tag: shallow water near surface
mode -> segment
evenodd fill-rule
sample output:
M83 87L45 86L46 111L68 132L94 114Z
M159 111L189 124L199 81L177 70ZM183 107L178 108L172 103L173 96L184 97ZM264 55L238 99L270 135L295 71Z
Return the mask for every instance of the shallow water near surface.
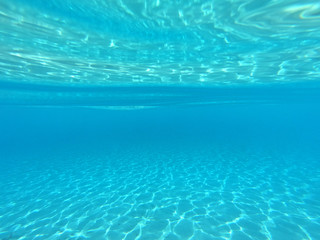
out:
M0 0L0 240L82 240L86 239L101 240L186 240L320 240L320 231L320 11L319 2L312 0L250 0L246 1L232 0L46 0Z

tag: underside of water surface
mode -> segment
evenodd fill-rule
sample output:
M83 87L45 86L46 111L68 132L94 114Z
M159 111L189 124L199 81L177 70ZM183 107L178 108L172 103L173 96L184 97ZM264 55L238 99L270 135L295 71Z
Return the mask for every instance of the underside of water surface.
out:
M313 0L248 0L81 0L0 0L0 240L105 240L186 240L320 240L320 3Z
M44 2L39 0L24 1L20 0L2 1L0 2L1 44L0 66L1 82L55 85L95 85L104 86L129 84L140 85L147 84L188 86L193 85L243 85L277 83L318 81L320 66L319 52L320 48L319 32L320 4L313 0L302 1L288 0L275 1L269 0L257 1L219 0L215 1L209 0L172 1L166 0L88 0L78 1L52 0Z

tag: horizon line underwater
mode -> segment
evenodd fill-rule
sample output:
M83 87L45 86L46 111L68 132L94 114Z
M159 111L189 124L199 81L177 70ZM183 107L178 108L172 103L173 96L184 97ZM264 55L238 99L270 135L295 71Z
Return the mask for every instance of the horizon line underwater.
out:
M54 0L0 0L0 240L289 240L320 240L320 3L314 0L244 0Z

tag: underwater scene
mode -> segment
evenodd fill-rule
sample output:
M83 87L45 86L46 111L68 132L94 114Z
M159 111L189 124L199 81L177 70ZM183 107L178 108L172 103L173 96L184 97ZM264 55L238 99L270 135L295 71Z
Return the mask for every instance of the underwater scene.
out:
M88 0L0 0L0 240L186 240L320 240L320 2L312 0Z

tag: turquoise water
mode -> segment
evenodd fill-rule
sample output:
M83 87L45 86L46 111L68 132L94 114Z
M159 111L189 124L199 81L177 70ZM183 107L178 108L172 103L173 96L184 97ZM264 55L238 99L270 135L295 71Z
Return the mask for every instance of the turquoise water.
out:
M27 239L74 239L113 240L146 239L279 240L319 240L320 236L320 5L317 1L280 1L192 0L188 1L146 0L58 0L0 1L0 240Z

